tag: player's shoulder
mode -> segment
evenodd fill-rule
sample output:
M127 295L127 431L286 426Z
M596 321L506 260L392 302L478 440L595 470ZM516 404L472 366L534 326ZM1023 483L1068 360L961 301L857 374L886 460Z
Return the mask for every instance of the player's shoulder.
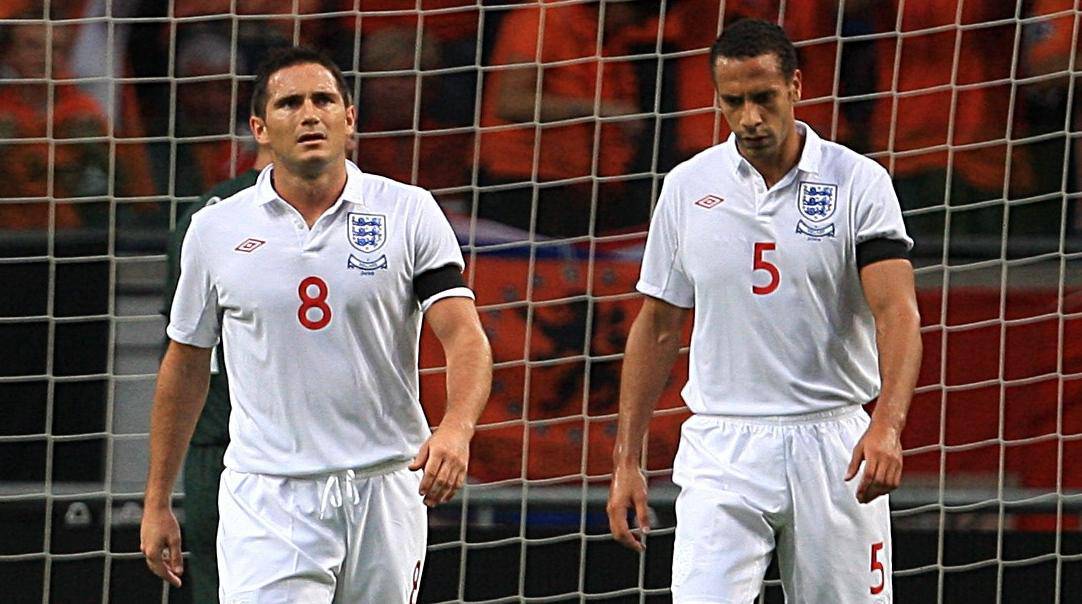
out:
M724 174L724 171L719 171L719 164L725 161L729 153L735 153L732 141L727 141L707 148L678 164L666 175L666 182L675 185L699 178L705 174Z
M356 179L359 195L364 203L370 207L379 208L390 211L408 211L413 208L429 203L435 203L430 192L421 187L405 183L383 176L360 171L356 169L349 177Z
M215 185L202 196L203 205L207 205L211 200L215 200L214 203L229 198L250 187L254 186L261 170L251 169L237 175L235 178L220 182Z
M889 174L883 166L874 160L859 153L842 144L821 138L820 143L822 169L844 177L851 178L855 185L869 184L884 177L889 178Z
M200 197L178 220L178 228L182 223L187 226L195 215L200 212L219 205L224 201L230 200L247 189L253 187L261 171L255 169L251 169L231 179L218 183Z
M258 179L262 173L253 170L228 181L224 181L207 192L201 199L202 203L191 209L190 228L208 228L212 224L219 228L238 223L239 214L252 210L258 206Z

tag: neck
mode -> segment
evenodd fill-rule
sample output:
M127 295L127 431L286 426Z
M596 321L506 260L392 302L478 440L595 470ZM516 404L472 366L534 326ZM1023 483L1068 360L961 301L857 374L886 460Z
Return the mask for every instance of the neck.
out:
M771 187L783 178L792 168L798 164L803 148L806 137L794 126L792 132L774 157L766 158L752 158L740 151L749 162L763 177L767 188Z
M338 161L331 164L327 169L317 173L309 174L293 170L282 164L278 164L272 175L274 188L280 197L299 211L310 228L320 216L337 201L345 186L347 175L344 161Z

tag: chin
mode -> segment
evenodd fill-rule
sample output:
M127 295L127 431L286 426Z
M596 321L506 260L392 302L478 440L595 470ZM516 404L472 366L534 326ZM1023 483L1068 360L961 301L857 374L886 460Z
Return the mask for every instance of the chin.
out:
M331 153L326 149L321 149L317 150L309 150L295 156L296 163L306 164L310 164L328 163L331 159Z
M280 159L280 163L288 164L290 171L305 177L312 177L317 176L323 172L330 163L330 158L324 155L305 154L300 156L294 156L287 159Z
M771 155L774 149L773 145L769 146L762 146L754 147L744 146L742 150L747 155L758 157Z

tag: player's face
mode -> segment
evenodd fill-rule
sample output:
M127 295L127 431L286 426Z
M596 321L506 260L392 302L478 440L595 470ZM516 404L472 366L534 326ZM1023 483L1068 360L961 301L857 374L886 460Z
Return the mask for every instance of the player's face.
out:
M801 75L798 69L791 78L785 78L780 69L777 55L771 53L749 58L734 58L720 57L714 64L714 79L718 94L720 108L736 138L741 153L750 159L768 160L778 156L785 143L795 130L794 104L800 99Z
M251 126L257 142L270 145L277 163L283 164L289 169L308 174L319 174L326 167L343 161L347 144L354 132L356 111L352 105L347 107L331 72L319 64L310 63L286 67L272 74L268 80L268 100L265 110L265 118L252 117Z

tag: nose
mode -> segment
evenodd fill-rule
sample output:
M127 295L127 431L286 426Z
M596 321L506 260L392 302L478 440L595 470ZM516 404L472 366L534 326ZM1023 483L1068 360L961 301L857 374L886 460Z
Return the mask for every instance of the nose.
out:
M301 115L302 123L304 125L314 125L319 123L318 113L314 104L310 99L306 99L304 103Z
M741 127L749 131L755 130L762 122L762 114L758 105L746 100L740 121Z

